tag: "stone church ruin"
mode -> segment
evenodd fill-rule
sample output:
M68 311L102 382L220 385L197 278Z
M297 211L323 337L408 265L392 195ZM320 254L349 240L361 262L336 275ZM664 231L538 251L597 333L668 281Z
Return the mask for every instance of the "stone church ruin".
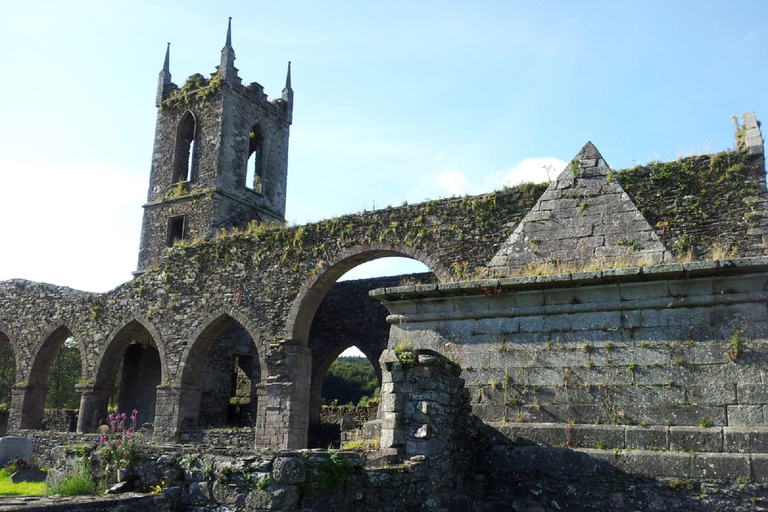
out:
M110 396L120 411L138 410L157 444L211 442L209 428L246 427L249 446L289 451L307 448L309 429L320 421L320 389L329 365L346 347L360 347L381 378L380 455L391 457L426 457L435 471L463 450L462 432L492 430L497 449L484 452L518 468L537 470L569 465L566 447L626 471L668 477L768 479L768 200L762 135L754 113L743 114L735 150L615 171L592 143L586 143L552 184L520 186L478 196L445 199L343 216L299 226L285 227L289 135L294 105L290 63L281 96L270 100L258 83L241 83L229 29L219 65L211 76L193 75L180 87L172 82L168 51L159 78L155 140L135 278L104 294L17 279L0 283L0 348L12 346L16 370L7 432L42 436L47 377L53 360L67 339L73 338L82 355L77 433L95 433L107 416ZM422 262L432 271L406 284L398 277L336 283L343 274L361 263L388 256L404 256Z

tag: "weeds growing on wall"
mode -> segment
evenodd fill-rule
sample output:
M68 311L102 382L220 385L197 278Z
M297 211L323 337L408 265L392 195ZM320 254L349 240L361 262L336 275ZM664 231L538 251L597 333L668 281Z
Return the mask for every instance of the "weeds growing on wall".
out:
M308 473L305 481L299 484L299 494L306 495L314 491L323 490L330 490L338 488L344 485L348 482L353 471L353 467L352 463L337 452L333 452L329 447L328 453L328 457L319 464L316 471Z
M754 175L756 167L747 151L730 151L712 155L694 156L667 163L656 162L617 172L615 177L651 225L656 226L663 243L675 250L676 256L683 259L690 258L688 251L697 259L708 257L705 253L717 242L716 237L723 233L738 233L746 231L747 226L741 223L748 223L759 196L759 180ZM720 233L713 233L711 227L713 221L721 225ZM726 241L720 241L731 250L733 244Z

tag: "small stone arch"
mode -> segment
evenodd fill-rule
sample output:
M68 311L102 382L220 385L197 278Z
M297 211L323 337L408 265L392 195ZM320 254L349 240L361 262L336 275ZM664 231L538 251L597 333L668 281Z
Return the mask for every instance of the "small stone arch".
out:
M222 309L212 314L203 322L201 327L190 337L190 341L183 352L179 366L179 373L176 380L181 385L196 385L199 379L205 357L208 351L219 336L231 325L235 322L239 323L248 333L255 343L260 360L264 360L266 354L265 349L258 336L253 336L257 331L252 325L247 316L234 308L229 309ZM266 379L266 373L262 373L262 379Z
M248 146L246 154L245 171L245 186L250 189L259 194L264 194L264 187L265 179L264 172L267 166L267 140L259 123L256 121L251 123L248 129ZM251 160L252 155L255 155L252 162Z
M0 351L4 350L6 347L10 346L14 353L14 356L17 352L17 348L11 338L7 333L10 332L3 324L0 324Z
M435 275L439 281L446 281L451 276L449 268L437 259L418 249L409 246L384 243L372 243L363 245L359 245L345 249L303 284L291 307L285 326L286 339L306 346L313 318L324 296L335 282L349 270L363 263L385 257L404 257L414 259L426 265Z
M4 355L5 350L10 350L11 357L13 358L13 363L11 368L2 368L6 371L9 372L4 380L4 386L0 394L0 403L4 402L10 406L11 404L11 394L15 378L11 378L10 372L13 372L12 376L18 375L18 364L17 349L8 334L5 334L9 331L0 323L0 354Z
M72 331L66 324L62 323L48 331L48 333L34 350L31 356L32 361L26 381L21 390L20 423L20 429L41 429L46 396L48 375L53 361L64 343L69 337L73 336Z

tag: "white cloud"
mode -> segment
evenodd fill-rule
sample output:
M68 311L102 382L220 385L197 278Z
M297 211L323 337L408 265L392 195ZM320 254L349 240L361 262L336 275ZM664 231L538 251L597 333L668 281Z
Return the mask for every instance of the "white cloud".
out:
M437 186L440 197L446 197L479 194L501 189L505 187L512 187L525 182L542 183L554 180L566 168L566 162L553 157L527 158L514 167L506 171L499 172L484 178L481 183L475 183L469 180L465 174L458 171L447 171L437 175Z
M462 173L457 171L448 171L438 175L438 189L440 196L447 197L464 195L469 193L473 193L473 191L468 190L468 184L466 176Z
M555 180L560 173L565 169L566 162L553 157L542 157L540 158L529 158L525 159L514 167L506 171L499 172L484 179L484 185L489 189L499 189L505 186L510 187L525 182L541 183Z

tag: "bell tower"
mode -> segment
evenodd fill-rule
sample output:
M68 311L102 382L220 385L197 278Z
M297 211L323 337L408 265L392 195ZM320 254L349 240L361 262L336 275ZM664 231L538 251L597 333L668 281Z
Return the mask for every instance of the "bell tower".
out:
M232 44L230 17L220 64L210 78L197 74L190 76L181 88L171 81L169 43L159 78L156 102L158 110L148 196L144 211L137 274L160 262L167 248L179 242L211 238L222 229L247 226L252 220L284 223L286 193L289 129L292 122L293 98L290 63L281 97L270 101L258 82L243 86L234 65L235 54Z

